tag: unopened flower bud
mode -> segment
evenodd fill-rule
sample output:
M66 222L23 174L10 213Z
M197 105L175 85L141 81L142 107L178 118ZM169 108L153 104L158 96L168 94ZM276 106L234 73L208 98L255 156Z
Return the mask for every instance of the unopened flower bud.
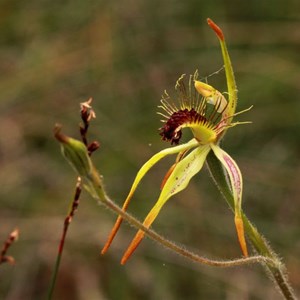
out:
M100 147L100 143L98 141L94 141L88 145L88 151L89 153L93 153L95 151Z
M92 172L92 163L89 157L87 148L83 143L78 140L72 138L65 135L61 133L61 127L58 125L55 126L54 133L56 138L61 144L63 154L67 160L79 175L83 177L90 177Z

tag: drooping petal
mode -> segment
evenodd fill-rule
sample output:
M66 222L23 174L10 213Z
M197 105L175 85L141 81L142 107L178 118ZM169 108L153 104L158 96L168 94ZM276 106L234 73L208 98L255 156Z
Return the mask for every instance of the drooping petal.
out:
M194 139L185 144L165 149L159 152L150 158L141 168L138 172L127 197L123 205L122 210L126 211L132 197L137 187L141 180L148 171L160 160L166 156L169 155L178 153L182 151L188 150L197 146L199 142L195 139ZM123 220L119 215L110 234L106 243L101 252L103 255L107 251L115 236Z
M149 228L157 216L163 206L167 201L170 197L176 194L186 188L191 178L200 171L203 165L207 155L210 150L210 145L203 145L205 146L200 146L195 149L189 154L175 165L172 172L169 176L164 184L160 195L156 203L147 216L144 221L143 225L148 228ZM139 244L144 236L144 232L141 230L139 230L126 251L121 261L122 264L124 264Z
M217 145L211 143L211 148L216 156L220 161L226 170L228 174L231 188L234 200L235 219L235 223L239 242L244 256L248 256L247 246L245 241L244 228L242 218L242 208L241 210L242 196L243 182L241 173L238 166L234 160L223 150Z

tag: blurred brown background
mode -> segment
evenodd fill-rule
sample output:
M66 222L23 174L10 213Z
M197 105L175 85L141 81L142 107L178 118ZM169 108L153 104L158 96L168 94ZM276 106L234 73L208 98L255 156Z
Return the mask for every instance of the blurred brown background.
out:
M243 208L249 217L267 238L286 263L292 284L300 295L300 185L300 100L299 96L300 68L300 10L298 0L251 1L147 0L112 1L2 0L0 4L0 162L1 201L0 220L0 245L15 226L20 229L20 240L8 251L17 261L16 266L0 265L0 298L9 300L26 299L45 299L55 259L63 222L73 195L76 176L62 157L57 142L53 139L52 129L56 122L62 123L66 133L78 138L79 104L93 96L97 117L90 131L90 138L101 141L101 149L95 153L94 160L104 178L107 191L114 200L121 204L139 167L153 154L168 145L160 139L157 129L161 126L159 117L156 113L161 95L166 88L171 95L176 80L182 73L191 74L197 69L203 78L220 69L222 62L218 41L206 23L207 16L217 22L224 30L236 74L239 91L239 110L255 105L247 114L240 116L238 120L252 120L253 124L236 127L228 132L223 147L236 159L243 173L245 188ZM224 269L194 265L182 258L172 254L147 239L141 245L126 266L120 266L119 259L136 231L125 224L107 255L100 257L99 252L116 217L84 193L77 214L70 227L54 299L106 299L110 300L161 299L282 299L260 266ZM169 201L154 224L154 228L170 238L208 257L228 259L241 256L236 238L232 214L216 189L205 170L193 179L188 189ZM130 210L142 220L156 200L160 182L173 159L165 159L145 177L132 202ZM224 71L209 78L209 83L221 91L226 91Z

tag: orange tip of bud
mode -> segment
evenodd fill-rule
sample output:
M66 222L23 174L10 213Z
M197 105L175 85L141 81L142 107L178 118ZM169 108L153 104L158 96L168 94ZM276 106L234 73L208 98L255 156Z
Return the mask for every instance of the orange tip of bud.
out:
M207 22L210 27L214 30L220 40L221 38L222 42L224 40L224 36L222 31L220 27L209 18L207 18Z

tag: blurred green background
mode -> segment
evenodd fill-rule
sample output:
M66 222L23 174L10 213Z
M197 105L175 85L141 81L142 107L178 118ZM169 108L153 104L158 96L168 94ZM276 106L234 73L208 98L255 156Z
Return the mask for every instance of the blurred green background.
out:
M169 145L160 140L157 129L161 126L160 118L156 113L162 93L166 89L172 94L175 82L182 73L192 74L197 68L202 79L220 69L222 62L218 41L206 22L207 16L217 22L224 30L236 74L239 91L239 110L255 105L249 113L240 116L239 120L252 120L253 124L236 127L228 132L223 147L236 159L243 173L245 187L243 207L248 216L268 239L287 265L292 285L300 293L300 135L300 87L300 9L298 0L248 1L145 0L109 1L1 0L0 5L0 161L1 202L0 219L0 244L15 227L20 228L20 240L8 251L17 261L16 266L0 265L0 298L9 300L26 299L45 299L61 233L63 222L73 195L76 176L61 155L58 143L53 138L52 130L56 122L62 123L64 132L78 138L79 104L92 96L97 117L90 130L90 138L101 141L101 149L95 153L94 160L102 175L109 195L121 205L138 169L152 154ZM116 217L84 193L77 214L70 227L57 284L54 299L120 299L125 300L146 299L282 299L260 266L223 269L194 265L145 239L126 266L120 266L119 259L136 231L124 224L107 255L101 257L99 253ZM233 217L205 170L193 179L188 189L172 199L164 208L153 227L166 236L208 257L228 259L241 256L235 233ZM173 158L162 162L150 172L141 185L130 206L130 210L142 220L156 200L160 183ZM209 83L221 91L226 91L224 71L209 78Z

